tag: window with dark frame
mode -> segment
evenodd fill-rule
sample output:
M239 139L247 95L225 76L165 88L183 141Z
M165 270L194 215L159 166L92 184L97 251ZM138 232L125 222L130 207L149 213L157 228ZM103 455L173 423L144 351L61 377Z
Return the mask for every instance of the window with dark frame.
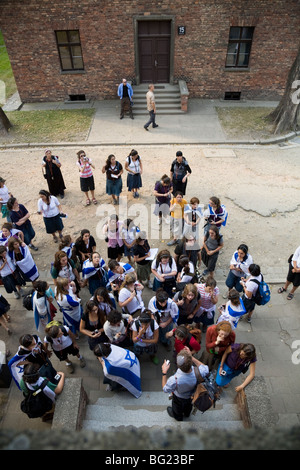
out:
M249 67L250 52L251 50L254 27L231 27L230 29L228 45L225 68L242 68Z
M55 31L56 38L62 71L84 70L84 67L82 53L80 38L78 30L62 30L60 31Z

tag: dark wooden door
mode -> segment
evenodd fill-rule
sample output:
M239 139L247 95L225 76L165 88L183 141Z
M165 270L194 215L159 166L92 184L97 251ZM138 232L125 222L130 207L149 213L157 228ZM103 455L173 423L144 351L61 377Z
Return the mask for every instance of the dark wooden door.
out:
M140 83L168 83L170 79L170 48L171 26L170 21L140 21L138 27L139 64L140 68Z

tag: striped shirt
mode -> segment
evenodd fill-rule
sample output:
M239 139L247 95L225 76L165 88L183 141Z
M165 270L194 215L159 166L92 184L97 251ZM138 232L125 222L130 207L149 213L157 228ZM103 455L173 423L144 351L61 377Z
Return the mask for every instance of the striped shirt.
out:
M88 159L88 161L85 166L85 169L84 166L81 162L78 161L77 164L80 169L80 177L83 178L87 178L93 176L93 173L90 164L92 163L91 159Z
M197 289L201 296L201 307L205 309L206 310L211 309L214 305L211 301L211 294L205 291L205 284L197 284ZM220 288L216 287L214 289L214 295L217 296L219 295L219 289Z

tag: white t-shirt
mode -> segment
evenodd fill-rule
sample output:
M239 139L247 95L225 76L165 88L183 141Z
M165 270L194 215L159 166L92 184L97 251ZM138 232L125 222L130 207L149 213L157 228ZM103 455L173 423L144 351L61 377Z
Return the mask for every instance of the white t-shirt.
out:
M140 159L136 159L135 162L131 156L129 158L128 156L126 160L128 164L128 169L135 173L140 173ZM130 171L129 173L131 174Z
M177 272L177 266L175 261L173 257L171 267L169 261L165 264L161 263L160 262L156 268L156 260L153 260L151 267L151 269L155 270L160 275L164 274L168 274L172 272ZM166 276L165 279L171 278L175 276Z
M145 333L142 337L141 339L144 339L149 340L153 339L155 329L156 330L160 327L154 319L154 331L153 331L152 331L150 323ZM146 347L149 345L143 342L138 341L136 344L137 345L141 347ZM134 331L138 331L138 330L134 321L131 327L131 330ZM141 324L140 328L143 326L141 322L140 326Z
M0 188L0 203L2 204L6 204L10 197L9 194L8 187L7 189L6 185L2 185L4 186Z
M48 218L54 217L59 214L59 211L58 206L61 204L55 196L50 196L50 204L45 203L41 198L38 201L38 211L43 213L43 217Z
M144 304L142 300L142 298L141 291L137 291L137 293L135 297L124 307L121 307L125 309L129 312L129 314L135 313L134 312L139 309L144 309ZM131 292L130 290L126 288L122 288L119 292L119 302L123 303L125 301L131 296Z
M180 282L188 283L193 279L195 271L194 264L191 262L189 262L189 270L190 270L189 274L185 274L183 268L182 271L180 273Z
M237 250L233 255L230 262L230 265L234 265L238 268L242 270L244 272L235 271L237 270L232 270L232 273L238 277L242 277L250 275L249 274L249 267L253 262L252 256L249 254L247 254L247 258L246 260L241 262L238 257L237 254Z
M292 261L291 263L293 267L293 261L296 261L297 264L296 265L298 269L300 266L300 245L295 251L293 257L292 256Z
M69 335L65 336L64 334L58 338L52 338L52 346L54 350L59 351L60 351L68 347L72 344L72 340ZM47 336L45 336L44 341L45 343L50 344L51 344L51 342L47 340ZM69 334L70 329L66 326L64 326L64 328Z
M254 279L260 282L262 281L262 276L261 274L258 276L250 276L250 278L248 278L245 284L245 289L250 292L252 292L252 298L254 297L256 293L259 286L258 285L256 282L250 282ZM245 293L245 297L248 298L246 294Z

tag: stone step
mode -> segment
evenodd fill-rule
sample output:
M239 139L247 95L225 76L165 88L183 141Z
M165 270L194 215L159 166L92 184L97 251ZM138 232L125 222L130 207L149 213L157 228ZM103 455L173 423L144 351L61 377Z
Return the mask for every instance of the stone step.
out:
M243 425L238 411L236 405L232 403L232 397L224 395L221 400L216 403L216 407L209 410L205 413L198 412L182 422L177 422L169 416L166 410L171 403L168 398L168 395L161 392L143 392L142 396L138 399L126 392L119 392L119 394L108 392L111 396L107 397L99 398L96 403L87 406L85 418L83 422L83 429L98 431L113 430L128 427L142 428L142 427L159 429L167 427L185 428L224 429L243 429Z

